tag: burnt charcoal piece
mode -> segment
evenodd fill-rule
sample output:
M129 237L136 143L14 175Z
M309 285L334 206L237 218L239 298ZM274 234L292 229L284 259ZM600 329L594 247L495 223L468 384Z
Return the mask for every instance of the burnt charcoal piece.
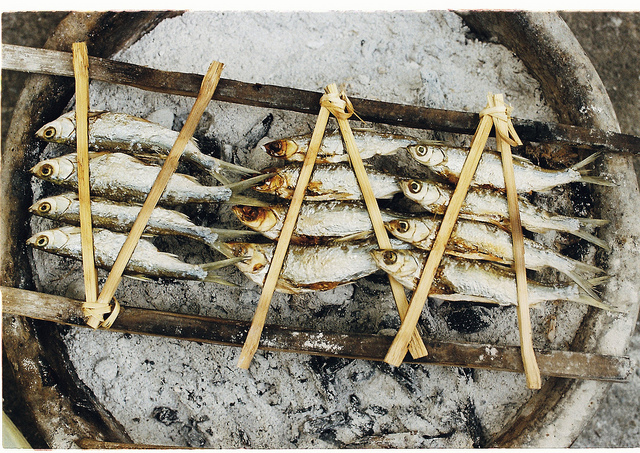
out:
M177 411L170 408L161 406L161 407L155 407L151 415L160 422L168 426L178 421Z

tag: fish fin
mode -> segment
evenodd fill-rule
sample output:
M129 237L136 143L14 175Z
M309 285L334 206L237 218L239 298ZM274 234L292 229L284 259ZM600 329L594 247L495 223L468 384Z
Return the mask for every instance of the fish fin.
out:
M258 207L266 207L270 206L270 203L265 202L255 198L239 195L233 194L225 203L236 204Z
M571 261L573 265L578 271L582 273L586 273L601 274L605 272L604 270L594 265L593 265L576 260L571 259Z
M430 294L429 297L445 301L453 301L455 302L459 301L476 302L480 303L500 304L494 300L485 297L461 294Z
M144 275L140 274L123 274L123 276L131 279L134 280L146 282L153 281L152 279Z
M505 266L510 264L510 262L490 254L478 252L473 253L469 252L460 252L452 250L446 250L445 253L449 255L467 259L478 260L491 261L489 262L505 265Z
M251 178L230 184L225 186L231 189L234 194L242 191L247 189L268 178L274 175L276 173L267 173L263 174L260 174Z
M513 160L519 162L523 164L531 165L535 165L531 160L522 156L513 154L512 156Z
M420 140L416 142L419 144L429 146L450 146L445 143L445 142L438 140Z
M238 287L240 286L236 284L229 281L214 273L208 273L208 274L203 281L213 283L218 283L227 286L234 287Z
M588 165L597 159L602 153L600 152L596 152L581 161L570 167L573 170L577 171Z
M356 241L360 240L365 239L371 236L374 233L371 231L365 231L361 232L355 233L338 238L334 239L333 240L332 242L340 243L341 242Z
M209 272L225 267L235 264L247 258L243 256L241 257L233 257L218 261L199 265L203 269L208 272Z
M610 251L609 245L603 240L593 235L582 230L576 231L571 231L571 233L580 238L592 243L593 244L602 248L606 251Z
M597 176L585 176L581 175L579 182L593 184L602 186L613 187L617 187L617 184L614 183L610 181L603 177Z

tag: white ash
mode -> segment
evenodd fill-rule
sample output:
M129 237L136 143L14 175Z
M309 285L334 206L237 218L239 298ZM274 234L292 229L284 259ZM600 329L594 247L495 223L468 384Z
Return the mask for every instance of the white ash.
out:
M248 372L237 368L239 349L73 327L65 339L78 374L137 443L219 448L470 447L490 438L532 393L526 389L524 375L449 367L403 365L395 371L385 364L258 351ZM225 62L224 78L320 91L331 82L345 87L348 95L431 107L476 112L485 107L487 92L503 93L517 117L550 121L555 118L541 98L539 86L509 50L469 38L460 18L451 12L309 13L190 12L164 22L115 58L160 69L204 73L213 59ZM275 294L267 322L317 331L381 333L394 333L400 322L384 275L323 293L294 296ZM194 282L142 282L124 279L115 297L126 305L250 321L261 290L233 267L219 272L241 288ZM224 156L233 157L236 163L261 168L276 162L247 147L247 135L270 113L274 117L269 136L282 137L312 132L316 117L288 112L212 102L196 134L220 144ZM518 345L517 317L514 308L429 303L423 314L423 326L433 339L504 345ZM125 112L180 129L194 100L93 81L91 85L91 108ZM535 347L563 348L572 339L585 308L569 304L546 303L532 313ZM82 298L81 264L34 250L38 290ZM221 258L205 246L178 238L157 238L154 243L190 262L207 262ZM227 206L195 209L201 223L226 228L242 228ZM468 144L470 138L377 125L377 129ZM53 226L49 220L32 219L33 232ZM34 181L37 198L52 189ZM64 153L63 147L49 146L49 155ZM553 337L547 334L552 318L557 320ZM67 439L53 448L71 446Z

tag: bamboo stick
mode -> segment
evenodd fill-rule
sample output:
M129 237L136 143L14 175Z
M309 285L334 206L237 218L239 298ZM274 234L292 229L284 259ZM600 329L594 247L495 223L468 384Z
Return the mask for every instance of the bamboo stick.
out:
M330 114L326 108L321 106L312 136L296 185L273 255L253 319L239 358L238 367L247 370L259 345L260 339L270 304L286 255L290 241L314 166L317 154L323 138Z
M246 321L208 317L131 307L124 307L110 330L114 332L156 336L187 341L235 347L241 347L250 323ZM382 335L311 331L266 324L264 329L260 346L262 350L375 361L382 361L392 341L392 337ZM430 355L419 359L408 359L407 363L465 367L523 373L523 366L519 346L507 346L435 341L425 339ZM632 372L630 357L555 350L536 351L541 373L547 376L615 382L627 382ZM88 328L82 319L82 301L54 295L4 286L0 286L3 314L21 316L62 324Z
M89 73L88 68L89 64L87 47L85 42L76 42L72 44L73 62L75 81L76 109L75 108L76 121L78 180L78 192L80 207L81 247L84 279L86 304L95 304L98 296L98 289L97 270L95 265L90 200L90 184L88 148L88 122L89 100ZM88 317L87 324L96 329L102 320L88 308L92 305L86 305L85 310Z
M170 178L177 168L179 159L187 144L191 138L203 113L210 101L217 86L224 64L214 61L210 66L203 80L200 92L184 125L180 132L159 173L116 259L96 303L107 304L113 297L121 280L125 268L134 251L137 244L145 228L151 214L162 194Z
M350 161L357 178L373 227L378 244L381 249L392 249L391 243L381 215L380 210L357 147L348 119L334 113L338 122ZM401 320L404 319L409 306L404 288L399 282L389 275L389 281L399 313ZM428 353L417 327L413 331L413 335L408 346L409 351L414 358L425 357ZM338 92L336 84L330 84L324 89L328 93L337 96Z
M459 179L444 216L440 227L424 268L418 285L414 293L407 313L385 358L385 362L398 367L402 362L407 347L425 304L437 269L444 253L446 246L456 222L460 209L465 197L492 127L492 118L488 115L483 115L473 138L469 154L463 166Z
M524 242L518 204L518 198L511 151L511 147L504 137L508 137L507 122L494 117L494 124L496 128L496 140L498 150L501 154L512 236L512 240L517 288L517 302L518 323L522 357L528 389L541 389L541 379L532 342L532 332L530 319L525 261ZM494 97L494 105L504 107L503 96L497 93ZM522 144L516 134L514 138L517 144Z

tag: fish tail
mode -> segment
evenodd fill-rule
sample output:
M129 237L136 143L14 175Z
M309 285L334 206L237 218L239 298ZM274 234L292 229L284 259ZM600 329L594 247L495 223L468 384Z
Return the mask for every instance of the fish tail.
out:
M583 273L602 274L606 271L596 266L576 260L571 260L574 267L578 272Z
M232 265L244 259L243 257L236 258L234 257L210 263L200 265L201 268L206 271L206 275L203 281L208 282L220 283L224 285L237 287L237 285L223 278L214 272L216 270L227 266Z
M597 152L592 154L586 158L572 166L571 169L577 171L583 168L596 160L602 153L601 152Z
M226 203L258 207L266 207L270 206L270 203L265 202L252 197L233 194Z
M571 301L592 306L598 308L609 311L618 312L623 312L623 310L601 301L601 300L592 297L585 292L581 290L579 294L580 295L569 298Z
M606 251L610 251L610 247L605 241L589 233L582 230L578 230L576 231L571 231L571 233L580 238L592 243L593 244L602 248Z
M595 287L603 284L609 281L611 277L609 275L605 275L605 276L596 277L588 280L588 283L593 287Z
M218 160L219 170L225 170L236 174L243 175L253 175L261 173L256 170L250 168L235 164L230 163L223 160Z
M216 242L221 241L235 240L242 237L250 235L260 235L260 233L252 230L246 230L226 229L210 228L211 236L216 235Z
M230 189L231 189L234 194L241 192L249 188L254 186L260 182L274 175L274 173L267 173L263 174L256 176L244 180L225 185Z
M602 186L613 187L617 187L617 184L610 181L603 177L597 176L589 176L581 174L580 178L578 182L593 184Z
M583 225L586 225L596 227L603 226L608 224L611 222L607 219L600 219L582 218L578 218L579 222Z
M590 280L587 280L575 272L564 270L562 272L570 278L590 297L598 302L602 302L600 297L593 289L593 287L598 285L592 285Z

